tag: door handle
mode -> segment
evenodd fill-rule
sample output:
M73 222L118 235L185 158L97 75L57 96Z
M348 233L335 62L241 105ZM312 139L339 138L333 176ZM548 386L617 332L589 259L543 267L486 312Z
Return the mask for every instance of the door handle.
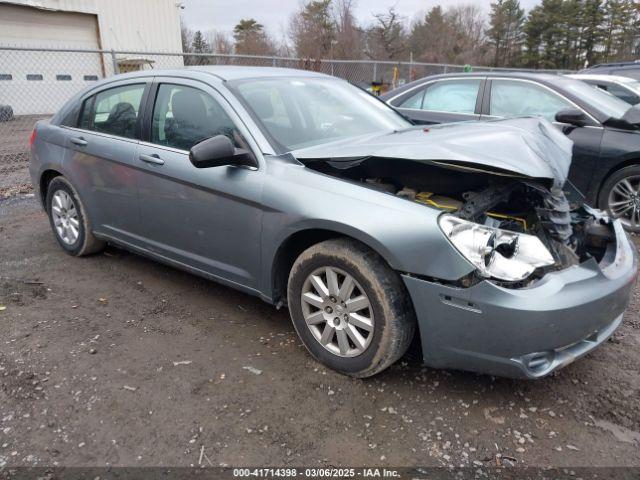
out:
M89 143L82 137L75 137L70 139L71 143L72 143L79 146L85 146Z
M147 155L142 153L139 157L140 160L146 163L148 163L158 165L162 165L164 164L164 160L163 160L156 154Z

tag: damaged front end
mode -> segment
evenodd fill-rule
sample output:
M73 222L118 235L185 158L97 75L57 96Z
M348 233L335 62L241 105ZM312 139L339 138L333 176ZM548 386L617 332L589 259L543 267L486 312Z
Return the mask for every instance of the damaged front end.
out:
M459 280L460 286L468 287L487 277L510 288L525 287L551 271L565 269L593 258L600 263L614 236L612 222L604 215L584 205L569 202L563 190L571 161L572 143L545 120L528 118L506 121L452 125L416 129L360 139L351 142L300 150L292 153L308 167L326 174L348 180L440 210L439 226L454 246L476 269L473 273Z
M460 281L462 286L470 286L485 278L491 278L506 287L519 288L527 286L544 276L548 272L565 269L592 259L599 263L603 260L608 246L614 239L613 224L609 218L585 205L571 205L560 188L549 189L527 182L515 182L505 187L492 186L477 192L464 192L459 208L451 209L439 217L440 227L459 252L476 267L475 272Z
M459 276L444 278L411 271L407 264L400 274L415 309L425 364L433 367L469 370L519 378L540 378L590 352L607 339L620 324L637 275L637 258L620 223L566 195L572 143L545 120L521 119L512 121L462 124L415 129L293 151L293 155L308 168L437 210L437 227L470 266ZM412 238L409 243L423 241L426 260L438 264L439 258L428 259L429 245L426 239Z

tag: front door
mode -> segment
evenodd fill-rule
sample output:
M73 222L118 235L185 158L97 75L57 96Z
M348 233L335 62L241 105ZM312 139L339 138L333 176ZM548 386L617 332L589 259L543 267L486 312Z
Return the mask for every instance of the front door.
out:
M141 143L136 154L140 167L139 187L141 222L145 237L145 247L158 255L237 285L255 289L258 282L258 267L260 263L260 240L262 216L261 196L264 173L262 168L227 166L198 169L189 161L189 151L192 146L205 139L217 135L226 135L238 146L246 147L248 134L233 111L220 94L210 87L199 82L183 79L157 79L148 102L153 103L148 120L147 141Z

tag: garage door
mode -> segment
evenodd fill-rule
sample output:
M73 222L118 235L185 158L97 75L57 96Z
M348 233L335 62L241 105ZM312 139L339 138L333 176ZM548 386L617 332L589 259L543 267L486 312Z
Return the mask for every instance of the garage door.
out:
M10 45L59 47L97 49L99 44L96 17L91 14L61 12L0 3L0 43Z
M104 76L103 60L101 55L94 53L79 53L3 50L0 54L0 104L9 104L17 115L32 114L47 114L55 112L66 100L88 84ZM91 14L62 12L8 4L0 2L0 45L23 47L93 49L99 49L99 39L96 15Z

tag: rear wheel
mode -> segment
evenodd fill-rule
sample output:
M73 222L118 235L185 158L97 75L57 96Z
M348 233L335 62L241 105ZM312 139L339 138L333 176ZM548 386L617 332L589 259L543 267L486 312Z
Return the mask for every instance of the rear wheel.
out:
M626 229L633 232L640 232L640 165L633 165L622 169L614 173L607 179L603 185L600 197L600 208L605 209L614 217L619 218Z
M300 255L294 264L289 277L288 290L289 309L294 326L307 349L320 362L335 370L356 377L367 377L382 371L402 356L412 340L415 327L415 317L408 294L398 274L394 271L374 252L358 242L347 239L327 240L311 247Z
M70 255L79 256L87 255L98 252L104 247L104 243L96 239L92 233L91 226L84 207L74 187L64 177L60 176L54 178L47 187L46 208L55 237L61 247Z

